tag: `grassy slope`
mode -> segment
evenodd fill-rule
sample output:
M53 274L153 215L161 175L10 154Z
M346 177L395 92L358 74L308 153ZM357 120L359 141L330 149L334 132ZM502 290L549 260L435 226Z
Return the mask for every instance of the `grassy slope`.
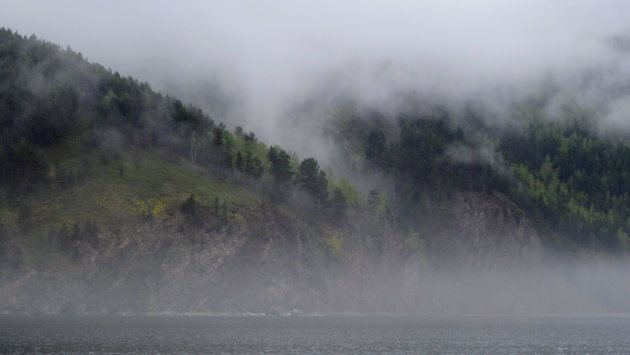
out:
M192 194L196 194L200 203L208 207L213 206L216 197L223 205L224 201L232 214L252 214L259 210L261 197L253 192L217 178L192 163L176 158L168 158L159 151L133 151L120 154L117 158L94 154L75 155L68 158L66 149L62 147L52 155L67 157L57 165L64 169L77 171L78 167L86 162L89 168L84 181L68 187L62 187L57 184L37 188L29 194L20 194L17 199L0 199L0 221L11 232L20 236L22 246L32 252L24 253L27 264L45 266L45 260L58 259L58 250L50 247L51 241L50 235L59 229L63 223L70 225L75 222L84 223L89 220L97 222L99 230L113 231L132 226L142 220L137 208L137 200L147 201L151 199L163 199L166 203L168 216L175 214L183 202ZM30 228L25 231L20 231L17 224L19 205L25 206L31 211ZM123 165L123 173L121 178L119 169Z

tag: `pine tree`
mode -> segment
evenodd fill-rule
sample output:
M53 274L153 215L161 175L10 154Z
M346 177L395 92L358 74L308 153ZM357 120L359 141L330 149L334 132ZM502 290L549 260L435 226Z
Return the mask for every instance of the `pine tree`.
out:
M346 209L348 208L348 204L346 199L340 188L336 187L334 191L333 196L330 201L329 204L334 216L341 216Z
M271 174L274 178L276 185L282 185L290 182L294 174L291 168L290 157L284 150L274 147L270 147L268 154L268 158L271 164L270 171Z
M296 180L297 184L303 189L313 196L317 200L321 202L325 200L327 196L327 180L325 172L319 168L317 161L313 158L308 158L303 160L299 167L299 171Z

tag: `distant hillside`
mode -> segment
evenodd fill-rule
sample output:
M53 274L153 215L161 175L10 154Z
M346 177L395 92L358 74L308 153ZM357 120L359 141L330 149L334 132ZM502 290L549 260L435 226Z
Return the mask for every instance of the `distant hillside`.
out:
M316 160L309 158L302 161L279 147L269 147L258 141L254 133L246 133L239 127L233 132L226 129L225 125L216 123L199 109L184 105L180 101L152 91L148 84L126 78L87 61L79 54L33 37L27 38L3 29L0 33L0 56L2 60L0 71L0 109L2 122L0 134L0 185L11 195L29 194L42 188L61 189L83 184L88 176L98 170L98 161L118 165L119 179L132 172L124 158L130 153L142 151L161 155L166 159L183 159L230 183L261 194L275 201L289 201L309 205L318 213L337 216L350 205L358 207L358 192L346 181L327 176ZM160 189L153 189L153 194L160 193Z
M630 250L630 198L630 137L622 132L604 132L597 124L597 114L582 109L576 102L570 102L556 117L549 114L544 100L514 104L512 125L489 125L482 115L471 109L463 115L447 108L434 106L423 113L411 113L392 119L375 114L367 117L347 116L330 123L336 127L332 133L344 148L348 160L360 171L380 171L391 180L390 205L397 214L420 230L427 230L427 224L432 224L432 217L425 221L417 216L431 216L436 204L443 200L448 200L453 191L467 190L488 192L494 190L503 193L523 209L542 234L544 244L556 250L586 250L622 255Z
M355 118L335 123L339 141L346 142L349 159L360 174L384 173L393 183L361 191L311 158L302 159L278 146L268 146L238 126L233 132L195 108L152 90L149 86L92 63L72 50L4 29L0 31L0 300L0 312L49 313L172 313L433 312L497 310L567 310L591 301L570 296L589 282L557 291L565 303L538 303L539 299L513 299L514 294L533 296L531 284L555 285L558 276L531 277L524 270L540 270L545 257L537 228L555 236L541 242L577 250L619 251L627 247L626 145L601 139L578 126L535 122L526 129L498 133L483 126L463 126L450 119L447 111L401 118L398 126ZM489 139L503 159L493 161L479 151ZM518 283L512 288L502 287L496 280Z

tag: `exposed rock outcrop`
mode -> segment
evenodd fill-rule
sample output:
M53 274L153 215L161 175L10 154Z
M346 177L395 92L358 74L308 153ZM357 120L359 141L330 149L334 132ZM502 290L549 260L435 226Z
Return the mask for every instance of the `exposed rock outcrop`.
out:
M0 286L0 309L5 312L58 313L274 313L301 312L305 313L444 312L460 309L448 303L461 303L465 295L453 295L451 291L471 286L462 272L451 273L432 260L433 249L449 249L447 263L458 262L467 272L474 269L492 273L539 263L541 252L537 234L521 210L500 194L469 193L457 194L444 208L450 213L441 233L433 236L422 236L407 232L384 216L374 219L375 214L351 211L342 219L333 223L302 218L280 206L266 205L244 217L233 218L223 227L193 226L176 217L163 221L152 221L100 232L95 242L77 242L74 256L48 263L54 269L23 268L18 275Z

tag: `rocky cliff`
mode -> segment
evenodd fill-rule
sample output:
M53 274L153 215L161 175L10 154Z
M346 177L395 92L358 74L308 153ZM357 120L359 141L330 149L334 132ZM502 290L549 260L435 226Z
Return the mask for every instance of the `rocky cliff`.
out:
M96 240L75 242L72 253L64 258L19 266L15 260L11 273L6 273L0 289L0 307L3 312L56 313L352 313L456 312L470 306L469 312L480 311L488 304L467 298L470 292L484 292L484 278L495 273L504 278L507 273L517 278L519 268L535 268L540 263L541 251L537 234L523 213L503 195L467 192L456 194L444 208L450 212L439 234L423 236L408 232L384 216L357 210L347 212L346 216L333 222L309 218L308 211L291 211L285 206L263 203L247 214L234 214L225 225L219 227L206 223L189 223L180 214L161 221L149 220L136 224L99 232ZM38 252L13 242L5 245L28 255ZM508 294L494 288L494 295L509 307ZM440 256L438 263L431 253L443 253L446 248L449 256ZM460 265L456 271L444 265Z

